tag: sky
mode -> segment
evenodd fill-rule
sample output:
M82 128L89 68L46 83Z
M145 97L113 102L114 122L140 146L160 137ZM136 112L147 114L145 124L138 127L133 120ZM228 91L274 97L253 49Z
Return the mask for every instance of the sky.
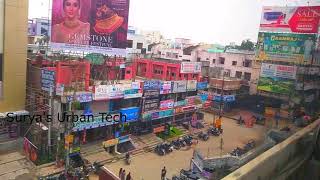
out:
M233 42L238 44L245 39L250 39L255 42L257 38L262 6L266 5L271 6L284 6L309 5L320 5L320 0L130 0L129 19L129 26L133 26L142 30L149 30L160 31L165 37L170 39L177 38L188 38L198 42L226 44ZM50 2L55 0L29 0L29 18L46 17L50 17L51 9Z

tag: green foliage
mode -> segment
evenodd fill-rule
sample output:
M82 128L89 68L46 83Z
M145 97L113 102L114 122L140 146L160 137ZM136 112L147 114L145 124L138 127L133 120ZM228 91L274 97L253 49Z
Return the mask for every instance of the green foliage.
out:
M183 134L182 131L174 127L172 127L172 128L169 135L165 135L164 132L157 134L158 137L165 140L179 136Z

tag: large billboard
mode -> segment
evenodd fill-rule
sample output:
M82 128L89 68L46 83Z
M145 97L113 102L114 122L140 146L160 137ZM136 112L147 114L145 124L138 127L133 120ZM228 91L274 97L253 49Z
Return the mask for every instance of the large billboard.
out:
M320 6L315 6L293 7L272 7L266 6L268 7L263 7L263 11L261 16L260 31L274 32L305 33L317 33L318 31L320 12Z
M120 55L125 56L126 52L128 22L129 0L53 0L52 15L51 48L58 50L63 50L80 51L101 53L111 55Z
M258 40L257 44L256 53L256 59L259 60L285 61L296 62L296 63L303 62L311 63L312 55L312 51L314 50L316 39L316 35L312 34L300 34L278 33L273 33L259 32Z
M179 72L184 73L201 73L201 69L202 63L200 62L182 62L181 65L181 71Z
M294 66L287 66L283 65L269 64L263 63L261 67L260 78L259 80L257 89L263 91L265 91L280 94L287 94L287 95L291 94L294 90L294 86L297 68Z

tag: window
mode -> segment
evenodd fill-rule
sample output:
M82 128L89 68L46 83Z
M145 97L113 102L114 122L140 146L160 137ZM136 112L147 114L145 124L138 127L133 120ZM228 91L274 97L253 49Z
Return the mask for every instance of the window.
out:
M197 60L197 62L200 62L201 60L202 59L198 57Z
M206 60L209 60L209 58L206 58Z
M232 66L236 66L237 65L237 61L232 61Z
M137 49L142 49L143 47L143 43L137 43Z
M239 79L241 79L242 75L242 72L236 71L235 77Z
M128 70L127 72L126 70L126 74L130 74L132 72Z
M127 46L128 48L132 48L133 44L133 41L132 40L128 40L127 42Z
M219 62L220 64L224 64L225 62L225 58L221 57L219 57Z
M216 60L217 59L212 59L212 64L215 64Z
M252 61L247 59L243 62L243 66L246 67L252 67Z
M244 75L244 79L248 81L252 80L251 79L251 73L249 73L245 72Z

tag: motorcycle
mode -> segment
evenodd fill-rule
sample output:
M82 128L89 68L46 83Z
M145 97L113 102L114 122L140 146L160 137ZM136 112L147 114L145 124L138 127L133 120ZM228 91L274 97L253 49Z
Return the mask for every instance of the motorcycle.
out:
M220 130L216 128L211 127L211 128L208 129L208 134L215 136L220 136L220 135L222 131L223 130Z
M233 150L230 154L230 155L239 157L240 156L244 154L245 153L243 149L238 147L237 148Z
M250 141L245 145L243 149L244 149L245 152L247 152L253 149L254 147L255 149L255 142L256 141L252 140Z
M175 140L174 142L173 140L171 144L173 145L174 149L179 150L181 147L182 146L179 140Z
M164 143L163 146L164 149L167 154L173 152L174 147L170 144L168 143Z
M198 134L198 138L204 141L207 141L209 138L208 134L201 132Z
M155 147L155 151L158 155L162 156L166 154L165 150L164 149L162 144L160 144Z
M188 135L183 138L183 139L186 144L186 145L191 146L192 144L192 139L194 139L190 136Z

